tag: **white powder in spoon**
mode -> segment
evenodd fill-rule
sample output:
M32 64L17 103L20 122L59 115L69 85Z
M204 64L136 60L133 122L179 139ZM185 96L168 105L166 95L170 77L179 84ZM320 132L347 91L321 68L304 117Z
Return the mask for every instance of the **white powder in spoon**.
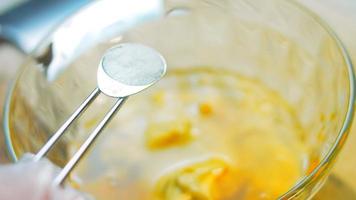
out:
M158 53L154 50L148 47L139 44L129 43L125 43L112 48L106 53L103 59L102 63L104 71L113 79L117 81L126 85L133 86L141 86L148 85L154 82L161 77L164 72L165 68L161 67L165 65L164 61Z

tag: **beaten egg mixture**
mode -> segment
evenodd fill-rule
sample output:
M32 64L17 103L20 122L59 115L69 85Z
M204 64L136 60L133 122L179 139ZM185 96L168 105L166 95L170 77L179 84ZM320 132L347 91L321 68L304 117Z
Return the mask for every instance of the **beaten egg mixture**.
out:
M302 140L303 131L294 113L293 109L283 98L260 82L229 71L217 71L205 67L200 68L171 70L156 86L130 98L106 131L102 134L93 151L77 169L73 179L81 189L100 199L161 200L215 200L258 199L274 199L285 192L299 180L306 172L307 152ZM82 125L88 129L93 126Z

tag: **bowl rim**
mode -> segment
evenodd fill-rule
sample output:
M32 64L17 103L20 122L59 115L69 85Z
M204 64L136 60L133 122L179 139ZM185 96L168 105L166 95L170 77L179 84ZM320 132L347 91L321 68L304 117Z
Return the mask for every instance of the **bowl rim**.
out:
M334 42L343 58L344 64L347 68L349 87L349 93L347 109L342 125L336 138L324 157L319 162L317 166L307 175L303 177L297 182L287 191L277 199L289 199L299 195L303 190L307 186L310 184L324 172L329 169L330 165L334 161L347 138L353 120L355 96L355 88L356 86L354 70L351 58L345 46L341 40L331 27L318 15L313 11L295 0L286 1L284 2L291 4L316 21L320 26L331 38ZM10 82L5 98L3 114L3 125L6 149L12 161L17 162L18 158L12 144L10 128L9 127L9 113L11 106L11 100L13 96L13 92L24 69L21 67L18 71L14 80Z
M340 53L347 68L348 77L349 81L349 94L348 101L347 110L345 114L342 126L340 129L336 138L324 157L320 161L317 166L313 169L311 173L304 177L300 180L292 187L289 190L279 197L279 199L289 199L300 194L307 185L311 184L313 180L324 174L320 172L324 172L329 169L332 164L345 143L350 129L352 124L354 114L355 92L355 86L356 86L354 70L351 58L343 42L331 27L320 16L310 9L295 0L290 0L289 2L311 17L317 23L322 27L335 43ZM312 192L312 197L318 190ZM323 181L319 187L321 187L324 182Z

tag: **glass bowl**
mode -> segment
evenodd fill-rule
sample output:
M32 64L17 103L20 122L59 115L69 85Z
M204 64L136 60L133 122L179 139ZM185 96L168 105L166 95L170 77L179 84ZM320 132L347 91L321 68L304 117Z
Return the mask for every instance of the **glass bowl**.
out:
M274 0L228 0L224 1L204 0L166 0L165 5L166 14L164 18L146 23L135 27L109 41L105 41L86 51L70 64L68 68L54 81L48 81L43 71L45 63L30 56L20 71L8 95L4 115L5 135L8 149L15 162L24 152L36 152L48 138L83 100L96 85L96 71L98 63L105 50L119 42L137 42L145 44L158 50L167 60L169 73L176 70L189 70L198 71L205 67L220 72L237 73L260 83L282 97L291 106L304 132L299 137L308 148L308 156L304 164L306 169L304 173L289 189L279 195L279 199L307 199L312 197L324 183L336 158L346 139L352 121L354 96L354 77L352 65L347 52L338 38L330 28L314 14L294 1ZM101 96L99 100L90 108L87 115L72 127L64 139L60 141L49 155L50 159L62 167L72 153L70 141L83 139L88 131L85 126L92 127L108 109L113 100ZM94 147L87 159L100 155L100 149ZM101 140L111 133L114 126L110 125L102 134ZM37 49L43 49L51 43L50 36ZM91 166L89 170L105 168L97 162L97 166ZM113 124L121 118L117 117ZM125 111L119 114L125 116Z

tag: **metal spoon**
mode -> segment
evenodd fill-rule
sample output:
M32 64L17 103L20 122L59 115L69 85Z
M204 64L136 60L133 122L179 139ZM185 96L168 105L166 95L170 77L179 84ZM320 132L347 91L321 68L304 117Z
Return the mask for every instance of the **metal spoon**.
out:
M97 87L93 91L66 121L54 134L35 156L33 160L37 161L47 154L48 152L72 123L76 119L80 116L80 115L101 92L110 97L118 98L116 102L102 120L92 132L86 140L61 171L54 181L54 185L60 185L77 164L93 143L97 137L110 120L121 107L128 97L129 96L137 93L151 86L161 79L165 73L167 65L163 57L153 49L140 44L128 43L124 43L110 49L105 53L100 62L97 73Z

